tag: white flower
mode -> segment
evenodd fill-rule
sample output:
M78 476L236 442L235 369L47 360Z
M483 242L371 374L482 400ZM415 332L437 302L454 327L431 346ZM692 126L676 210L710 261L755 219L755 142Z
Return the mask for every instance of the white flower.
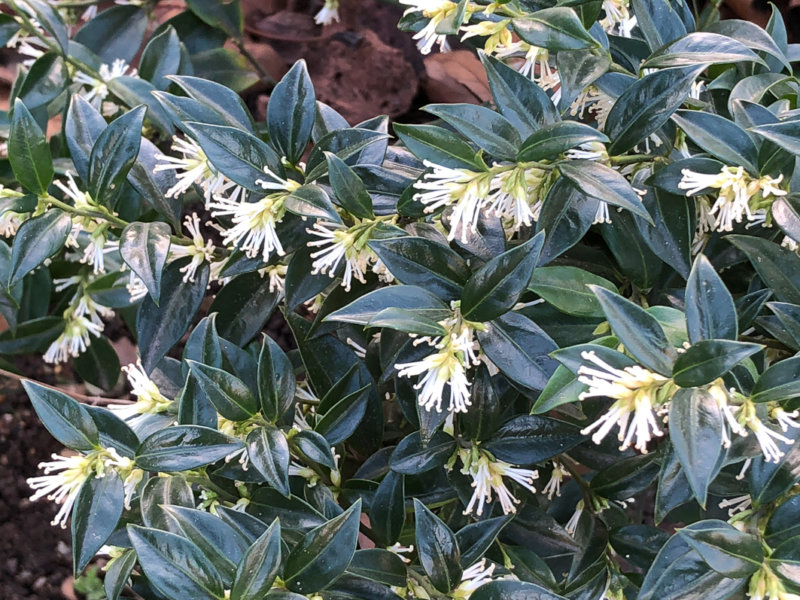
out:
M516 167L509 170L504 170L497 174L491 181L492 192L487 201L489 213L493 212L501 218L514 220L512 230L516 231L523 226L529 226L538 219L543 200L540 193L545 179L545 171L541 169Z
M584 114L588 113L597 123L598 129L604 129L607 118L610 111L614 104L614 100L594 85L591 85L586 87L571 105L569 110L569 114L583 120Z
M726 390L721 380L708 388L708 393L716 400L717 404L720 409L731 432L743 436L747 436L747 431L738 421L736 417L736 413L741 407L733 405L729 401L735 390ZM722 433L722 443L724 447L728 448L732 443L727 431L727 427L723 424Z
M287 271L287 266L285 265L277 264L260 269L259 273L262 277L267 276L269 281L269 291L273 293L277 292L283 295L285 287L285 278Z
M608 412L595 422L581 431L584 436L595 430L592 439L598 445L616 424L620 428L618 438L622 443L620 450L626 450L636 438L634 447L644 453L647 453L647 445L653 436L663 436L653 410L659 408L664 411L664 402L658 398L663 390L669 392L671 380L665 377L638 366L629 366L622 370L617 369L603 361L593 351L589 352L583 351L581 357L596 365L599 369L584 365L578 369L578 381L589 386L589 390L580 394L580 400L591 397L607 397L615 400Z
M14 236L25 218L27 217L27 213L19 213L9 210L4 212L0 218L0 234L4 237L10 237Z
M89 86L89 91L81 91L81 96L99 110L102 105L102 101L108 96L109 92L107 83L119 77L126 76L137 77L137 70L131 67L122 59L115 59L111 65L106 64L102 64L98 70L99 79L93 77L81 71L76 72L74 76L74 81Z
M800 248L800 244L789 236L784 236L784 237L780 245L796 253Z
M637 25L637 20L635 16L631 16L629 8L629 0L603 0L602 7L605 12L605 17L600 20L600 24L606 32L619 35L630 39L632 30Z
M533 493L537 490L533 486L533 481L539 477L536 470L524 469L496 459L488 453L476 448L470 450L464 450L459 453L464 466L461 472L472 477L474 492L463 514L473 513L477 516L482 515L485 504L492 501L495 496L499 501L504 514L516 513L516 506L520 501L515 498L504 482L503 477L507 477Z
M456 599L468 599L476 589L492 580L492 575L496 566L493 562L487 567L485 557L478 562L463 571L461 581L457 587L452 591L450 597Z
M454 206L450 221L450 231L447 239L453 240L460 230L462 241L466 243L468 233L476 231L481 208L486 204L493 176L491 172L475 172L465 169L456 169L434 164L427 160L423 163L433 171L425 174L422 180L415 182L414 187L421 192L414 194L414 199L426 205L425 212L432 212L444 206Z
M565 525L565 529L570 535L574 536L576 531L582 514L584 510L584 501L580 500L577 504L575 510L573 514Z
M192 237L192 245L185 245L173 244L170 248L170 253L173 258L191 257L191 262L180 269L184 274L183 282L194 282L197 269L205 262L212 262L215 247L210 240L206 241L203 236L200 230L200 220L196 213L192 213L191 217L188 214L185 218L184 225L188 230Z
M131 271L126 289L130 295L130 300L132 304L144 298L148 294L148 290L143 281L135 272Z
M771 417L777 421L780 427L783 432L788 432L789 427L796 428L800 428L800 421L794 420L800 415L800 411L796 410L789 412L778 406L771 413Z
M111 404L106 407L124 421L140 415L163 413L172 405L172 401L163 396L156 385L148 376L144 370L140 360L135 364L130 364L122 368L132 388L131 393L137 397L136 402L125 404Z
M733 517L736 513L743 512L752 506L751 496L747 495L737 497L723 500L719 504L719 508L723 509L728 508L729 517Z
M576 148L571 149L566 152L566 157L572 160L586 160L605 163L609 158L605 145L600 142L589 142L580 145Z
M436 29L440 23L457 9L457 4L446 0L400 0L400 3L409 7L404 14L421 11L424 17L430 19L428 23L412 37L417 41L418 48L421 54L429 54L434 45L438 44L441 52L449 51L449 45L445 35L437 34Z
M159 162L155 168L155 172L171 170L176 171L177 183L164 193L167 198L178 197L190 189L194 184L198 184L203 191L205 202L210 203L212 199L221 196L228 195L230 201L243 200L246 194L245 189L230 180L213 166L199 145L192 138L183 138L174 136L171 148L183 156L176 157L159 154L155 156Z
M339 22L340 19L338 11L339 5L339 0L325 0L323 7L315 16L315 23L319 25L330 25L334 22Z
M342 285L346 291L350 291L353 277L362 283L366 283L365 274L372 254L366 245L369 235L369 231L364 235L364 227L360 224L348 229L343 225L327 221L316 220L312 228L305 230L310 234L322 239L307 242L309 247L320 247L321 249L309 254L314 260L312 267L312 274L325 273L334 278L338 267L344 258L344 272L342 276Z
M65 330L57 339L50 344L43 357L45 362L54 363L66 362L71 357L76 357L85 352L91 341L91 336L99 337L105 327L97 314L99 306L94 304L87 296L83 296L77 309L68 309L65 313Z
M399 543L401 542L397 542L391 546L386 549L394 553L405 563L410 563L411 560L401 554L414 553L414 545L407 546L403 546Z
M542 489L542 493L547 495L548 499L552 500L554 495L560 497L560 493L561 485L565 477L569 476L569 472L557 461L552 461L553 469L549 480L545 487Z
M785 453L778 445L777 440L791 446L792 440L768 427L754 414L751 415L747 417L745 422L747 426L755 435L766 461L778 463Z
M60 189L66 196L72 200L75 208L83 210L93 210L95 206L94 202L89 194L80 190L75 181L72 173L68 170L66 174L68 181L66 185L62 182L58 180L54 180L53 184Z
M394 364L400 377L409 377L424 375L413 388L420 390L418 398L419 404L429 411L435 407L437 412L441 412L442 396L445 384L450 385L449 412L467 412L467 407L471 405L469 383L466 372L469 367L478 363L473 328L458 317L440 322L449 332L443 336L433 338L426 336L417 339L414 344L426 343L438 350L415 363Z
M549 61L550 55L547 49L534 46L522 41L518 41L508 45L499 46L495 52L495 56L500 59L524 59L517 68L519 72L534 81L544 90L556 89L560 84L560 77L557 71L550 66Z

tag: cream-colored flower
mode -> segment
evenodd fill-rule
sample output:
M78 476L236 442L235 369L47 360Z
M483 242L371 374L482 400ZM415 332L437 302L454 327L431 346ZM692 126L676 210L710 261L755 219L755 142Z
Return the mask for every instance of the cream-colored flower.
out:
M534 480L538 478L538 471L517 467L497 459L487 452L476 447L459 451L459 456L463 464L462 473L471 476L473 480L472 486L474 490L471 498L463 514L473 513L477 516L483 515L483 510L487 502L491 502L495 497L499 501L505 515L516 512L516 505L520 502L509 490L503 478L511 479L532 493L536 491L533 485Z

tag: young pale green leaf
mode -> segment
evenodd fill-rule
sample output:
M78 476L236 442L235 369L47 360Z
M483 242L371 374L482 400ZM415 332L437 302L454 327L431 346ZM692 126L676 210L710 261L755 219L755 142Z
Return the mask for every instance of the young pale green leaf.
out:
M299 161L310 139L315 117L315 94L305 61L300 59L272 90L267 108L267 127L272 141L281 156L285 156L293 164Z
M265 336L259 357L258 368L258 389L261 411L266 418L273 422L277 421L292 403L296 387L296 380L291 362L277 343L268 336Z
M421 565L433 585L438 591L447 594L459 584L463 571L460 565L460 551L454 534L447 526L418 499L414 497L415 529L416 547Z
M495 257L478 270L466 283L461 298L461 311L463 316L472 321L486 322L501 316L512 308L517 302L530 280L539 257L544 240L544 233L539 233L530 240Z
M562 121L545 126L531 135L522 143L517 158L518 162L549 160L557 158L561 153L585 143L593 142L608 143L609 139L601 132L592 127L576 121Z
M562 6L538 10L523 17L514 19L512 23L514 29L521 39L529 44L552 51L575 50L596 47L600 45L584 27L574 10L569 7Z
M403 124L394 124L393 129L405 146L417 157L445 167L454 168L465 168L471 170L477 170L482 168L476 159L476 150L461 138L445 128L429 125Z
M585 439L580 433L578 427L562 421L545 417L530 415L521 415L504 424L483 446L497 458L516 465L525 465L540 463L569 450Z
M705 65L658 70L636 81L620 95L608 115L604 132L613 142L608 148L609 154L620 154L634 147L662 126L687 97L699 73L705 69Z
M242 449L242 442L217 431L203 426L172 426L154 433L147 437L137 450L135 460L137 467L150 471L163 472L183 471L210 464Z
M596 317L603 317L604 313L594 294L587 286L591 284L597 285L618 293L616 286L606 279L577 267L565 266L556 267L541 267L535 270L528 287L532 291L563 312L577 316Z
M63 393L44 386L33 381L23 380L22 384L41 422L54 438L70 449L81 451L90 451L97 448L99 444L99 435L98 430L88 411L75 400Z
M578 381L576 375L571 372L564 365L559 365L550 378L531 409L531 414L543 414L559 406L573 402L578 398L580 394L588 389L586 385Z
M737 315L733 299L719 275L705 256L701 253L696 259L687 282L686 293L686 316L689 339L693 344L701 340L710 339L725 339L736 340L738 336Z
M678 110L671 117L674 123L684 131L692 142L713 156L728 164L743 166L752 173L757 173L758 149L748 133L734 122L716 114L692 110Z
M625 177L613 169L597 162L586 160L571 160L558 163L558 168L562 176L569 180L573 185L587 195L603 202L626 209L641 217L652 225L653 221L636 192Z
M123 510L125 492L122 481L116 471L111 470L100 478L92 476L85 481L81 487L72 512L71 530L73 549L73 568L76 575L81 573L115 529Z
M29 273L44 262L48 258L63 248L72 228L72 221L69 214L59 209L50 209L43 214L29 219L22 223L14 239L8 276L7 287L11 288L19 282Z
M780 301L795 304L800 304L800 258L792 251L768 240L754 236L738 235L728 235L724 238L745 254L759 276L772 291L776 299Z
M146 372L151 372L156 365L181 338L190 325L204 297L209 275L209 267L204 263L195 275L194 281L184 281L184 275L180 268L189 264L189 258L173 262L166 269L162 278L160 301L159 306L148 296L143 300L138 312L137 323L137 334L143 366Z
M723 434L725 425L719 404L707 391L701 388L679 390L670 401L669 418L669 427L670 439L694 495L701 507L705 508L708 488L718 472L720 454L724 453Z
M751 391L750 398L753 402L760 403L774 401L782 401L800 396L800 357L795 356L773 364L758 377Z
M709 339L696 342L684 352L677 357L673 367L673 379L676 384L682 387L695 387L707 384L722 376L732 369L735 365L763 349L763 345L746 342L716 339Z
M425 111L434 115L448 123L459 133L494 157L506 160L514 160L521 142L520 135L512 123L500 114L488 108L472 104L434 104L424 107Z
M120 254L125 262L138 277L142 280L155 304L158 305L160 297L162 272L165 266L170 245L170 228L166 223L158 222L147 223L141 222L134 222L127 226L123 231L120 237Z
M628 352L645 367L666 376L672 375L672 367L677 354L670 344L663 329L656 319L639 306L628 300L602 287L590 285L604 311L612 329Z
M522 137L529 137L540 127L550 125L559 121L560 117L552 102L545 92L531 79L493 57L483 52L479 52L479 56L486 72L493 98L500 113L505 117L515 126ZM539 160L532 158L526 160Z
M765 63L762 59L740 42L728 36L706 32L693 32L661 48L652 54L643 64L641 68L664 68L708 64L748 62Z
M53 178L54 172L52 157L49 145L42 130L23 102L18 97L14 103L8 140L8 158L15 176L21 185L29 191L38 195L45 194Z
M402 532L405 521L405 475L390 470L378 486L372 502L369 515L371 528L379 538L382 544L389 546L397 542Z
M325 156L328 164L328 176L338 204L355 217L363 219L370 219L374 217L372 206L372 200L364 184L352 168L333 153L325 152Z
M250 546L238 567L231 591L230 600L261 600L270 589L273 583L280 572L281 562L281 533L280 522L276 519L264 533Z
M306 534L289 555L284 566L283 579L288 589L300 593L308 594L318 591L332 582L347 569L356 549L361 511L361 501L360 499L345 512Z
M136 552L139 563L150 582L162 593L171 598L176 598L189 596L197 600L221 600L224 596L223 582L220 575L198 547L188 539L175 534L130 524L127 528L128 535Z
M241 421L246 420L258 413L258 402L246 385L238 378L223 370L190 360L188 365L200 388L209 400L223 417L233 421Z
M289 447L284 432L272 426L263 426L250 432L246 439L247 449L251 464L265 477L268 484L288 498L290 494L288 473L290 458Z

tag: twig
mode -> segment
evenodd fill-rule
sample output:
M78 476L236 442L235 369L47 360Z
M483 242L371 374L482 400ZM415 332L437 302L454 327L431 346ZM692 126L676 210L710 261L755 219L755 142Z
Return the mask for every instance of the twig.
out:
M126 399L107 398L96 396L89 396L67 391L32 378L19 375L10 371L4 369L0 369L0 375L20 382L29 381L33 382L41 386L67 395L79 402L92 405L117 404L133 404L134 401Z

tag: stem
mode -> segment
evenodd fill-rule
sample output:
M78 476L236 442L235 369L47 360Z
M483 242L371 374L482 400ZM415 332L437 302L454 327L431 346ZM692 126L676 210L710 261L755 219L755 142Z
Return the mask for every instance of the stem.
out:
M258 72L263 82L270 86L274 86L276 82L272 76L266 71L256 59L247 49L242 39L237 39L235 42L239 50L242 54Z
M625 155L610 157L610 162L614 165L624 165L645 162L653 162L658 157L646 154L634 154L632 155Z
M133 401L124 399L106 398L95 396L89 396L67 391L32 378L19 375L10 371L0 369L0 376L21 382L24 381L30 381L49 389L66 394L79 402L92 405L98 405L115 403L124 404L133 404Z
M44 200L48 203L65 211L79 216L104 220L118 227L125 228L129 223L113 215L100 212L82 210L76 208L57 199L49 195Z
M592 505L591 500L593 496L590 485L580 474L577 470L578 464L567 456L562 454L558 459L579 487L580 487L584 497L584 502L586 507L591 507Z

